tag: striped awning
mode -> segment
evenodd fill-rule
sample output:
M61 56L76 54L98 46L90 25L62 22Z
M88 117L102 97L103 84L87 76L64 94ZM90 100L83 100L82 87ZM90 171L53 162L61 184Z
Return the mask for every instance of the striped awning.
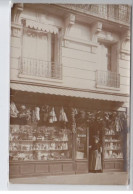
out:
M91 99L102 100L113 101L124 102L128 102L129 98L130 97L114 95L98 93L94 92L82 91L70 89L59 88L51 87L40 86L24 84L11 83L10 85L11 89L16 90L30 92L37 93L48 94L55 95L75 97L86 98Z
M48 24L41 23L36 21L26 19L25 23L26 21L26 27L37 30L42 31L46 33L50 32L51 33L57 34L58 32L58 28L56 26Z

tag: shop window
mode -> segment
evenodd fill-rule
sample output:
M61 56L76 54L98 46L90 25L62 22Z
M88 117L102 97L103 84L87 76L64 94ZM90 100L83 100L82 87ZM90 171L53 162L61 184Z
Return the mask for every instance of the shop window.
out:
M77 128L76 139L76 159L87 159L87 129L85 128L79 127Z
M67 115L62 107L55 107L46 105L40 107L29 105L18 104L11 102L10 108L11 112L10 135L10 161L40 161L63 160L71 160L73 156L73 148L72 131L69 126L68 121Z
M61 73L60 54L60 32L56 33L48 32L47 33L40 30L33 29L26 27L23 28L22 43L22 55L20 61L20 75L24 75L33 78L44 79L42 78L62 79Z

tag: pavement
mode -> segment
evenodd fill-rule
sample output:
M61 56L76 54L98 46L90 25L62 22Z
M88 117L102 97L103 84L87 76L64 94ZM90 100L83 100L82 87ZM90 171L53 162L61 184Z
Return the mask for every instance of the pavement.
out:
M126 172L107 172L109 173L103 172L105 173L95 173L81 174L67 175L49 176L28 177L26 178L13 178L8 181L12 184L60 184L79 185L128 185L128 173Z

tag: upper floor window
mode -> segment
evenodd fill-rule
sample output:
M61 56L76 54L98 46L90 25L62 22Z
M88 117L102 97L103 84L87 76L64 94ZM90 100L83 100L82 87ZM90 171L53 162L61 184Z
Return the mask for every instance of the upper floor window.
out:
M22 55L20 61L20 74L31 77L37 77L41 79L43 78L62 79L61 74L62 74L61 70L60 53L60 40L61 42L60 36L60 32L56 27L48 25L46 26L42 24L35 22L30 22L32 23L25 21L28 23L24 23L23 29L22 40Z
M100 42L99 45L98 49L98 53L99 57L98 58L99 64L99 68L100 70L109 71L116 72L118 71L117 64L118 66L117 61L117 55L118 57L117 48L117 44L110 44L102 42Z
M98 69L96 73L96 84L99 88L99 86L106 87L119 88L120 86L120 77L118 73L118 65L117 61L118 55L117 43L113 44L109 44L102 42L100 44L99 42L98 53Z

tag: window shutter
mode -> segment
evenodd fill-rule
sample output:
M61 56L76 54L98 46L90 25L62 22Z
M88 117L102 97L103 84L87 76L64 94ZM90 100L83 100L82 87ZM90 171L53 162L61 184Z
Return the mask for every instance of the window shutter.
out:
M118 45L117 44L113 44L111 47L111 71L113 72L117 72L118 70L118 59L117 61L118 57Z

